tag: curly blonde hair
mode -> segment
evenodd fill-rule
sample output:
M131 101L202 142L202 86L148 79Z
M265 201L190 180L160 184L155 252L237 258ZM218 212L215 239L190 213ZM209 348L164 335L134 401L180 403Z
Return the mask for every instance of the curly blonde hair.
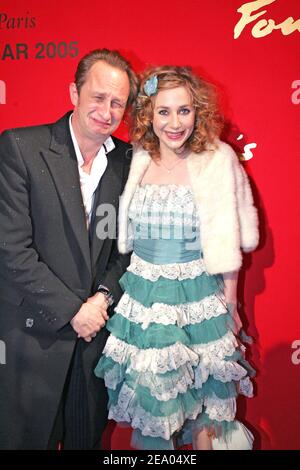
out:
M195 124L193 132L185 144L187 148L196 153L199 153L208 148L208 145L214 145L214 141L221 133L223 122L217 104L216 94L212 86L201 78L195 75L189 67L169 66L162 66L148 69L141 78L140 91L134 104L132 112L132 118L131 137L132 143L142 147L149 152L150 156L155 159L160 159L159 140L155 134L152 127L155 97L159 91L179 87L185 87L189 93L192 99L192 104L195 109ZM147 96L144 90L145 82L155 75L158 81L157 90L155 94L151 96Z

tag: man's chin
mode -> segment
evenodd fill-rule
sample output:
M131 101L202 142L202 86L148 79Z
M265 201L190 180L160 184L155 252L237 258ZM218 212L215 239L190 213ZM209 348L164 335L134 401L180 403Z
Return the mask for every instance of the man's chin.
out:
M113 131L110 127L108 130L104 129L100 129L99 127L93 129L93 135L96 137L101 138L106 140L111 134Z

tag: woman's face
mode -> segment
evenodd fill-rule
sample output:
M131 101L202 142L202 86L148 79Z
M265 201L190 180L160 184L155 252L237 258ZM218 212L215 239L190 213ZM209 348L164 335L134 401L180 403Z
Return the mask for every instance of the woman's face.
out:
M175 151L181 148L193 132L195 120L195 110L192 104L192 99L188 91L183 85L172 89L164 90L159 91L154 101L153 122L153 129L160 142L160 150L171 150Z

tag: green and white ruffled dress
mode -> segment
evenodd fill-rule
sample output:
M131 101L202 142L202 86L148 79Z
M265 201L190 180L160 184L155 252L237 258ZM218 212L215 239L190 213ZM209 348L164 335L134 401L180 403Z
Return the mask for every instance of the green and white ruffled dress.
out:
M206 272L201 253L201 227L197 209L191 189L187 186L146 184L137 188L130 205L129 216L134 228L134 247L130 265L120 281L124 293L107 325L110 334L102 356L95 370L96 376L104 378L109 394L109 418L121 423L129 423L133 429L132 447L144 449L173 449L174 439L181 444L190 444L193 430L200 430L205 426L214 429L218 437L214 442L214 448L252 448L252 435L242 424L235 420L237 394L252 396L252 385L249 377L255 373L244 358L244 347L232 332L232 319L223 295L223 280L221 275L210 275Z

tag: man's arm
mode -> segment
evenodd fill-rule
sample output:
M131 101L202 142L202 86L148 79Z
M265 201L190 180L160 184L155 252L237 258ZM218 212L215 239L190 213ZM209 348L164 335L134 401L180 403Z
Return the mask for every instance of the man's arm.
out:
M119 221L120 213L117 222L117 232L116 239L113 241L108 263L104 272L100 270L96 275L96 280L94 284L94 293L100 285L106 286L110 291L114 299L114 306L118 302L123 293L119 283L120 278L124 273L130 262L130 258L131 254L121 254L118 249L118 242L117 244L119 225ZM132 154L132 148L124 147L124 153L125 157L123 170L122 187L121 193L123 191L128 178L128 176ZM120 212L120 206L117 211ZM111 308L109 312L113 312Z
M38 329L47 332L55 332L67 324L80 309L84 301L70 290L49 268L46 264L41 261L37 252L34 247L33 231L30 202L30 180L18 144L12 132L8 131L0 135L0 276L7 281L19 294L23 295L26 302L30 307L30 312L35 321L32 333Z
M118 251L117 245L117 241L114 240L112 249L108 264L106 268L105 272L98 276L95 285L95 289L100 284L105 286L109 289L113 296L115 305L118 302L123 292L120 286L119 281L121 277L124 273L130 261L130 254L126 255L121 255Z

